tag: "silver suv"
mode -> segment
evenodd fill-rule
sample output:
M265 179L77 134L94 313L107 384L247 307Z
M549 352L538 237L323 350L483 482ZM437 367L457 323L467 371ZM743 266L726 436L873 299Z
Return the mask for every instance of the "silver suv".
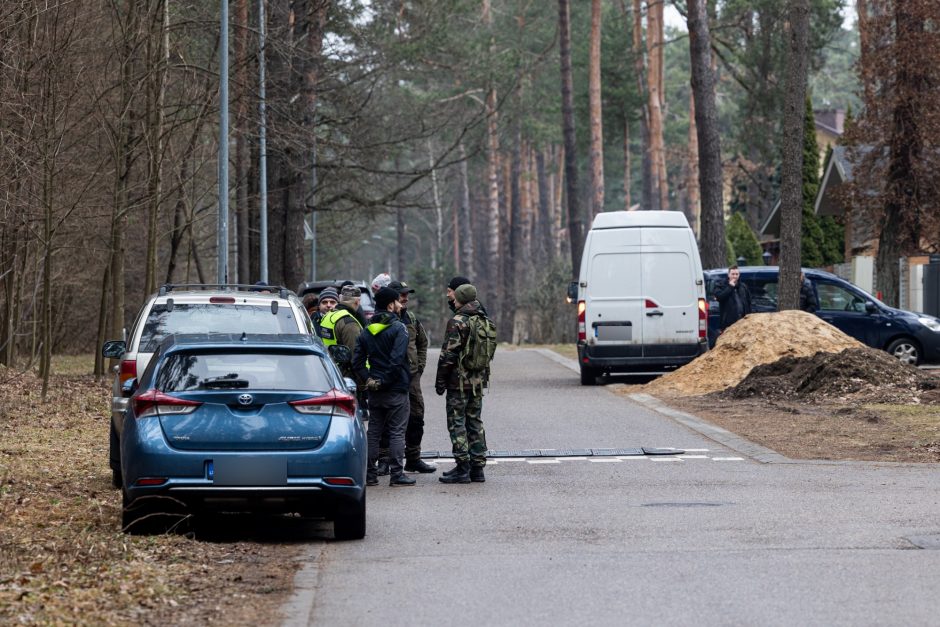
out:
M278 334L315 334L313 325L300 300L293 292L278 286L188 284L184 285L163 285L142 307L129 331L124 329L124 339L106 342L102 349L103 356L121 361L113 369L115 375L112 387L110 464L112 471L112 483L118 488L122 483L117 425L122 419L131 391L125 388L125 383L140 376L163 339L172 334Z

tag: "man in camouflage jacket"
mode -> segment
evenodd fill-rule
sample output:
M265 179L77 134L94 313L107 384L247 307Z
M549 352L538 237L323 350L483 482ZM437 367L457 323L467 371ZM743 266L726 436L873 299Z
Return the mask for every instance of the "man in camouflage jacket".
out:
M467 321L473 316L482 314L482 307L477 298L477 289L471 284L462 284L454 290L455 314L448 322L437 369L435 388L438 395L446 395L447 424L456 465L454 469L445 473L439 480L445 483L456 483L483 482L487 448L481 414L482 410L483 387L487 382L489 373L466 373L460 363L460 357L468 341L470 329Z

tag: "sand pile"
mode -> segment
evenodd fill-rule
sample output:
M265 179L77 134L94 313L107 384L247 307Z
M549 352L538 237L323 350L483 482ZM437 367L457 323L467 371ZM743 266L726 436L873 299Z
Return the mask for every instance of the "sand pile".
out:
M735 398L758 397L783 400L797 398L804 400L851 400L857 402L919 402L922 391L936 388L937 382L913 366L904 364L885 352L865 347L834 353L820 352L808 357L785 357L775 362L757 366L736 386L726 391L725 395Z
M719 338L714 349L685 366L650 383L646 387L650 393L685 396L700 395L725 390L740 383L755 366L776 362L784 357L809 357L819 352L838 353L846 349L864 348L862 344L816 316L802 311L785 311L777 313L761 313L749 315L727 329Z

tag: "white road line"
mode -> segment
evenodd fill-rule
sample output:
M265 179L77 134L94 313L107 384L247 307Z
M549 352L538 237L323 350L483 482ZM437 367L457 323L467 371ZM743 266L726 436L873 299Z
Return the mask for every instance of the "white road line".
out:
M615 462L619 463L623 460L616 458L600 458L598 459L589 459L588 461L592 463L610 463Z
M506 462L523 462L528 460L525 458L499 458L498 457L499 461Z
M711 449L701 448L683 448L685 449L680 449L689 452L709 452L710 450Z
M619 460L623 461L630 460L645 460L646 458L645 456L641 455L634 455L630 456L616 456L616 459Z
M651 457L652 462L653 461L662 462L672 461L676 461L680 462L684 460L678 457L670 457L666 456L668 457Z
M558 459L562 461L585 461L589 458L585 457L559 457Z
M708 459L708 455L681 455L677 457L680 459Z
M527 460L529 464L561 464L557 459L535 459L533 460Z
M743 461L744 459L745 458L737 457L715 457L711 459L714 461Z

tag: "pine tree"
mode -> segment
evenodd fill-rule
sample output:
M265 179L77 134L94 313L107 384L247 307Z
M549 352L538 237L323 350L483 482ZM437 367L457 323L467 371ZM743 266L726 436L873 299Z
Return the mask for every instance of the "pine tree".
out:
M736 257L744 257L746 265L760 265L762 261L762 249L757 237L749 226L743 213L738 212L732 214L727 223L726 228L727 236Z
M825 261L823 253L825 237L814 211L815 201L820 182L819 171L820 167L819 158L819 150L815 132L815 122L811 99L807 96L803 138L802 195L803 200L802 211L802 224L801 237L802 265L806 267L819 267L824 265Z

